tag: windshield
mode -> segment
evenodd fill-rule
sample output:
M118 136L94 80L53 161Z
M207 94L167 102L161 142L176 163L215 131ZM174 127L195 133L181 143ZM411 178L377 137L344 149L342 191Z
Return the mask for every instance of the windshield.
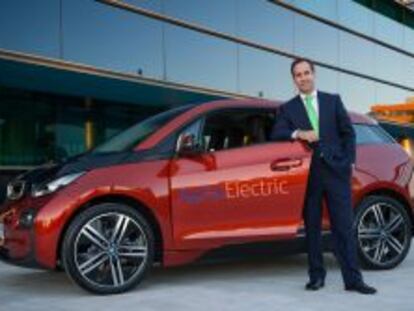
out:
M150 117L136 124L114 136L102 144L91 150L91 153L95 153L118 152L130 150L136 146L160 128L179 115L193 107L193 105L187 105L168 110Z

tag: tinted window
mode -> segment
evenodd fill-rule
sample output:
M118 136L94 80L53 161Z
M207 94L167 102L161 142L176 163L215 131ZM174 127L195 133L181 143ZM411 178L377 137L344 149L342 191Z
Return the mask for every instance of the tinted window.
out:
M129 128L110 139L106 142L99 146L98 146L91 151L92 153L115 152L130 150L136 146L160 128L176 117L194 106L190 105L187 105L165 111L159 114L153 116Z
M356 144L372 144L391 143L395 143L394 139L388 134L379 126L375 125L361 124L353 124L356 134Z
M254 109L230 109L213 113L207 116L202 133L202 140L206 151L216 151L262 143L269 141L269 134L274 121L274 114L270 111Z

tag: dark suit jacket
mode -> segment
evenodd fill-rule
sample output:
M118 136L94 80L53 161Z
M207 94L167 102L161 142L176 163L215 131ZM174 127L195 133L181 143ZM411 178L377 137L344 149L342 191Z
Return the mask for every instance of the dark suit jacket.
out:
M351 170L351 164L355 163L356 153L355 132L347 112L339 95L317 91L319 110L319 146L324 158L329 165L341 174L346 170ZM299 94L282 105L281 105L271 132L271 140L293 140L291 136L294 130L298 129L309 130L313 130L302 100ZM308 145L314 150L315 143Z

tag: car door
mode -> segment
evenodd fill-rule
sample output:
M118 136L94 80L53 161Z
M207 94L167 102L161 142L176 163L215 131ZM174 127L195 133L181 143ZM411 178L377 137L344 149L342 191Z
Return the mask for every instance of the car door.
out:
M270 239L294 237L302 221L302 212L310 161L310 152L301 142L268 142L267 137L274 119L269 117L271 112L265 109L249 108L230 108L214 111L196 120L181 133L190 132L194 134L203 146L204 151L191 156L176 156L171 163L171 197L174 238L178 248L200 248L217 246L229 243L237 243ZM258 121L262 117L264 121L262 125Z

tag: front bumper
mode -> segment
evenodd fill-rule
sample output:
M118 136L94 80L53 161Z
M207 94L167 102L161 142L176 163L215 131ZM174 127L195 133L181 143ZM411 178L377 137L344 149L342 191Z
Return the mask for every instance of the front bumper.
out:
M38 268L40 267L33 256L29 256L21 258L11 258L9 250L3 247L0 247L0 261L9 264L21 267L34 268Z
M0 227L3 227L3 232L0 232L0 261L14 265L35 268L42 267L37 263L35 252L36 248L34 228L34 223L30 226L23 226L21 220L22 215L26 213L30 209L37 209L45 202L38 201L34 201L30 198L25 198L15 201L7 201L0 209Z
M33 234L30 229L22 229L17 227L13 227L8 221L11 221L6 219L6 223L3 223L4 236L0 242L0 260L6 263L15 265L19 266L32 267L38 267L34 257L34 249Z

